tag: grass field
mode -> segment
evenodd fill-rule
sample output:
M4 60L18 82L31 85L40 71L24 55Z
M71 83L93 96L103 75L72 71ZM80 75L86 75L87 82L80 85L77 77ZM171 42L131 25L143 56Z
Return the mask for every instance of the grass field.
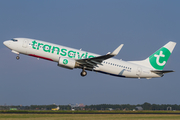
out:
M83 110L70 111L72 110L59 110L55 111L49 110L0 110L0 114L2 113L21 114L21 113L24 114L180 114L180 111L173 111L157 110L150 110L134 111L129 111L115 110L111 111L107 110L102 111L104 110L85 111Z
M165 114L0 114L0 120L178 120L180 119L180 115L176 115L172 114L169 115Z

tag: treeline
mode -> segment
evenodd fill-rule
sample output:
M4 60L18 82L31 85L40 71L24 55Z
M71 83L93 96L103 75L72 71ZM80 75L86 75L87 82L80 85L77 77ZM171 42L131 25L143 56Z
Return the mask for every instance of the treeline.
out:
M135 105L125 104L120 105L118 104L107 104L91 105L87 105L84 107L75 107L73 108L72 106L68 105L54 105L56 104L50 105L38 105L22 106L23 105L16 106L10 105L12 106L6 105L2 106L1 104L0 109L1 110L10 110L12 108L16 108L18 110L51 110L53 108L59 107L60 109L58 110L73 110L71 109L80 110L132 110L136 109L137 111L138 107L144 108L142 109L145 110L180 110L180 105L174 104L175 105L169 104L160 104L162 105L156 104L151 104L146 102L143 104L139 104Z
M53 105L36 105L24 106L20 105L16 106L12 105L9 106L9 105L0 106L0 110L10 110L12 108L17 108L17 110L52 110L54 108L60 107L60 110L71 110L71 106L69 105L57 105L51 104Z
M146 102L143 104L139 104L135 105L125 104L121 105L117 104L113 105L111 104L107 104L93 105L89 105L84 107L87 109L88 109L88 108L92 110L109 110L109 108L112 108L114 110L131 110L135 109L138 110L137 107L142 107L144 111L145 110L168 110L166 109L171 110L180 110L180 105L174 104L175 105L169 104L160 104L162 105L155 104L151 104Z

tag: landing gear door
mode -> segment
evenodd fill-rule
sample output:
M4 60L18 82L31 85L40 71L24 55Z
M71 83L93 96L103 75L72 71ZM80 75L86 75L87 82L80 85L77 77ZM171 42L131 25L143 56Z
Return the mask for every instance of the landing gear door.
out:
M23 46L25 48L27 48L28 44L28 40L26 39L24 39L22 47Z

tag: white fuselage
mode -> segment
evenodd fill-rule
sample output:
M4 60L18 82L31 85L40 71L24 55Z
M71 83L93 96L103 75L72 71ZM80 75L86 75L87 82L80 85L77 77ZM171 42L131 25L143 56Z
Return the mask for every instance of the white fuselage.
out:
M38 40L25 38L17 38L18 40L19 41L15 42L11 40L5 41L4 44L14 52L18 54L20 53L23 54L40 58L46 59L52 61L57 62L59 61L59 57L65 57L73 59L82 59L96 57L101 55L75 49L59 45L46 42ZM145 78L162 77L162 74L156 74L150 71L153 69L129 62L112 58L106 60L104 60L101 64L103 65L98 65L92 70L95 71L120 77L137 78Z

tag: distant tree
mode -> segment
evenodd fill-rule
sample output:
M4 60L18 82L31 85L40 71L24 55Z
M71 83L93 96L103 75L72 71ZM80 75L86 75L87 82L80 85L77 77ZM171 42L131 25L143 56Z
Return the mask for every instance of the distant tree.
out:
M145 102L142 106L143 108L143 110L152 110L152 107L150 103Z

